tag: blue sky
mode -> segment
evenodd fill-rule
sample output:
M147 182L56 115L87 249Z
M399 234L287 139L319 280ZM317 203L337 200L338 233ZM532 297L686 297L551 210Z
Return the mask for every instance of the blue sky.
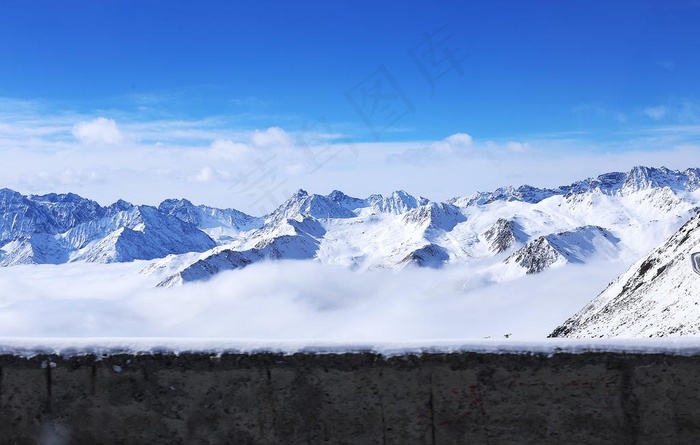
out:
M112 167L114 153L128 154L155 145L179 152L210 149L219 141L247 145L249 163L264 156L263 147L274 145L281 154L299 150L299 138L355 144L360 151L326 169L326 180L286 161L281 166L292 179L290 187L342 188L353 184L342 172L390 171L382 163L408 157L393 144L402 143L413 164L426 162L425 149L456 134L468 134L470 151L462 151L462 158L487 151L504 165L527 151L543 154L556 145L558 156L588 151L614 157L628 155L629 162L591 165L587 171L568 171L570 176L625 167L633 159L630 150L694 153L687 147L697 141L700 109L697 81L700 76L700 41L696 29L700 13L700 1L547 1L335 2L197 1L3 2L0 8L0 138L6 159L12 149L32 147L37 156L14 164L11 172L0 172L2 182L33 192L45 187L84 189L84 180L51 181L62 169L73 168L73 176L90 167L106 189L118 187L103 170ZM105 144L111 148L93 155L90 166L55 163L64 153ZM433 189L419 182L407 183L408 170L395 172L383 182L367 182L385 192L395 188ZM198 172L207 167L220 172L219 180L241 175L220 160L196 165ZM435 194L461 194L497 184L483 179ZM500 186L516 180L533 181L513 168L495 178ZM256 132L281 136L273 142L253 143ZM438 148L439 158L448 163L455 152ZM668 156L670 166L681 166L687 158ZM185 168L195 167L192 161L180 169L181 178L194 177ZM152 200L156 196L134 193L135 199ZM44 179L26 179L36 172L46 172ZM24 179L17 176L23 165L28 169ZM553 174L549 183L569 178ZM96 133L81 132L87 122ZM116 193L96 193L110 200Z

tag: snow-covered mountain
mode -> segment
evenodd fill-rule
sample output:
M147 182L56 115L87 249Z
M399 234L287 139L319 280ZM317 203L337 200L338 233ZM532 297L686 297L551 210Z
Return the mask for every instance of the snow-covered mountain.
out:
M189 200L183 199L167 199L158 206L158 210L168 215L172 215L185 222L195 226L220 243L230 241L241 232L243 232L261 227L263 223L263 219L258 217L254 217L234 209L220 209L203 205L194 205Z
M24 196L12 190L6 188L0 190L0 246L10 241L36 233L53 234L59 233L83 222L102 217L106 210L102 208L96 203L73 194L59 195L54 194L39 196Z
M81 261L107 263L160 258L170 254L180 254L193 251L205 251L217 245L212 239L193 225L148 206L136 206L121 200L106 207L73 194L33 196L25 196L4 188L0 193L0 223L2 228L0 244L0 266L10 266L20 264L58 264L71 261Z
M614 196L626 196L645 190L667 187L676 192L684 192L697 190L700 186L700 168L690 168L683 171L672 170L665 167L657 168L638 166L626 173L614 172L600 175L596 178L590 178L553 189L541 189L526 185L518 187L503 187L491 192L477 192L467 197L453 198L451 202L458 205L483 205L498 201L519 201L535 204L553 196L564 195L580 194L591 192Z
M527 234L525 234L516 222L502 218L498 218L492 227L482 234L486 241L488 241L490 250L497 254L506 251L517 242L524 243L527 238Z
M700 212L684 225L664 243L634 265L626 272L613 281L601 294L579 312L556 329L550 336L555 337L589 338L594 337L657 337L679 335L700 335L700 277L692 270L691 255L700 250Z
M362 270L381 268L426 267L437 268L452 264L469 265L484 283L494 283L573 264L615 259L631 264L648 253L689 219L700 202L700 168L677 171L664 168L636 167L626 173L609 173L553 189L541 189L530 186L505 187L437 203L399 190L387 196L351 197L337 190L325 196L298 190L276 210L265 216L253 217L233 209L218 209L179 199L164 200L157 208L118 201L106 207L72 194L61 195L25 196L7 189L0 190L0 265L80 261L95 262L122 262L137 259L155 260L143 272L156 275L162 285L205 279L221 271L244 267L255 262L282 259L307 259Z
M416 198L401 190L393 192L389 197L384 197L381 195L371 195L367 200L367 201L375 211L384 213L401 214L405 213L412 209L416 208L420 205L424 205L428 203L428 199L420 197Z
M570 231L541 236L531 241L508 257L503 263L509 265L513 264L524 268L527 274L538 273L554 265L562 265L568 263L583 263L592 256L607 252L614 256L616 252L616 245L620 240L607 230L597 226L583 226Z
M637 167L626 173L610 173L554 189L539 189L528 186L505 188L439 203L398 191L387 197L373 195L367 198L353 198L337 190L324 197L299 190L277 209L266 217L262 227L241 234L232 242L195 257L165 259L156 267L147 268L152 273L163 273L163 285L203 279L223 270L244 267L255 262L277 258L313 258L324 263L343 265L354 269L401 268L409 265L437 268L449 264L465 264L479 261L482 281L493 283L572 264L583 264L593 261L620 259L629 263L646 254L687 220L700 200L700 168L683 171ZM283 241L288 248L277 255L260 252L261 247ZM307 231L293 225L302 222L315 221L322 230Z
M176 273L166 278L157 285L163 287L189 282L205 280L218 273L227 270L239 269L258 261L293 259L298 260L314 258L322 237L325 233L325 230L318 221L312 218L305 218L301 221L287 219L277 223L279 227L274 227L276 235L261 239L251 248L245 250L221 249L216 249L202 255L195 261Z
M204 251L217 246L211 238L191 224L186 223L176 217L165 214L150 206L134 206L128 209L120 211L98 220L82 224L59 236L76 250L71 256L71 260L103 263L132 261L136 259L150 259L161 258L169 254L181 254L194 251Z
M297 191L277 209L265 218L266 225L276 224L288 219L299 220L309 217L320 220L324 219L351 218L357 216L353 211L336 202L329 196L325 196L314 194L309 195L306 191L300 189Z

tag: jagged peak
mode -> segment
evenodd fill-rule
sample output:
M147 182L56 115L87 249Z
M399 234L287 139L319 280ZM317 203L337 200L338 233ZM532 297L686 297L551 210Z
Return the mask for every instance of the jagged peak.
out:
M527 241L527 235L522 229L519 223L511 219L499 218L494 223L487 231L482 234L489 243L490 250L497 254L505 251L512 247L515 243L523 243Z
M396 190L387 197L383 197L382 195L372 195L367 198L367 202L371 204L377 211L386 213L401 214L417 207L421 204L421 200L417 199L413 196L403 190Z
M569 195L591 192L612 195L623 195L647 189L667 186L672 190L676 191L681 190L692 191L700 189L700 168L688 168L683 171L670 169L664 166L660 167L650 167L638 165L633 167L627 172L607 172L596 177L577 181L569 185L563 185L553 189L536 187L529 185L522 185L518 187L510 186L500 187L490 192L476 192L466 197L455 197L448 201L463 207L474 205L485 205L497 201L518 201L535 203L555 195Z
M286 201L279 207L265 218L268 223L273 223L278 222L284 219L293 219L298 220L307 217L312 217L317 219L328 218L345 218L354 217L355 215L352 211L342 206L327 196L315 194L308 194L304 189L299 189Z
M445 248L439 245L433 243L429 243L411 252L398 263L405 265L409 264L413 264L419 267L440 268L449 261L449 254Z
M301 199L305 198L309 196L308 192L303 189L300 188L294 192L290 199Z
M404 190L400 189L392 192L391 196L394 197L394 196L404 198L412 198L414 197Z
M135 205L122 199L119 199L107 207L108 209L116 211L124 211L136 207Z
M328 198L334 200L338 200L346 198L349 198L349 196L340 190L334 189L332 192L327 195Z
M162 206L164 208L168 208L170 207L179 205L195 207L195 206L192 202L185 198L170 198L162 201L158 206L159 210Z
M84 201L95 202L93 201L71 192L61 194L55 193L51 193L40 195L30 195L27 197L31 200L41 202L59 203L76 202L80 202Z
M451 204L446 203L428 202L415 208L411 209L404 213L402 218L405 223L410 224L416 224L420 226L425 225L426 229L434 229L438 230L451 231L455 226L461 222L466 221L466 217L460 212L459 208Z
M0 190L0 197L4 200L6 200L9 196L9 198L20 199L26 199L26 197L20 193L14 190L7 188L3 188L1 189Z

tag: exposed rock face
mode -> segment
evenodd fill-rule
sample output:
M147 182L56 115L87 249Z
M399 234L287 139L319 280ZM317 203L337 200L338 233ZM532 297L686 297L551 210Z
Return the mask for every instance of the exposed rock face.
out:
M319 246L319 240L325 234L325 230L318 221L312 218L306 218L302 221L286 220L280 224L286 226L280 231L272 231L278 233L269 238L260 240L253 248L240 251L230 249L220 250L214 250L182 270L168 277L158 284L159 287L165 287L193 281L204 281L223 271L240 269L258 261L267 260L293 259L297 260L314 258Z
M431 243L412 252L401 262L405 264L414 264L420 267L440 268L443 265L449 260L449 255L445 249L438 245Z
M614 249L619 240L607 230L596 226L586 226L569 231L539 237L530 242L507 258L503 263L517 265L525 269L527 274L539 273L546 269L555 265L562 265L568 263L581 263L601 249Z
M499 218L489 230L484 233L484 237L490 244L490 250L497 254L505 251L512 247L517 242L524 242L527 236L514 221Z

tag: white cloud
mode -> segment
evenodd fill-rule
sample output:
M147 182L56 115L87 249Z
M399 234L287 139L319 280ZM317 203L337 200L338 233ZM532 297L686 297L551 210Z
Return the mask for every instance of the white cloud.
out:
M247 339L322 339L326 341L395 341L491 337L500 338L508 332L519 338L544 338L551 330L586 304L613 278L625 269L619 264L592 264L585 267L574 266L464 292L462 286L474 273L474 267L461 265L438 270L411 268L400 270L353 271L346 268L309 261L285 261L256 264L242 270L223 273L204 283L193 283L177 288L154 288L160 277L138 273L148 263L138 260L132 263L102 264L78 263L0 268L0 308L0 336L79 337L111 336L220 337ZM565 299L557 291L571 282L583 283L569 291Z
M208 166L201 169L192 179L198 182L208 182L226 180L230 178L230 176L228 172L220 170Z
M529 144L527 143L515 141L509 141L506 145L507 149L513 152L515 152L520 153L529 151L531 148Z
M458 150L471 147L473 142L472 138L469 134L463 133L456 133L432 144L431 147L435 152L449 154Z
M659 106L655 107L648 107L643 110L644 114L653 119L658 120L662 119L668 112L668 108L664 106Z
M253 150L251 147L246 144L234 141L230 139L216 139L210 146L208 153L209 154L217 158L236 160L240 160L252 154Z
M252 135L252 140L253 144L259 147L284 147L292 145L292 138L282 129L278 127L270 127L265 130L255 130Z
M113 119L99 117L91 121L78 123L73 128L72 133L75 138L82 143L87 144L119 144L125 141L125 137L118 127L116 123Z
M245 194L232 192L221 183L244 177L252 184L264 179L273 185L284 184L278 193L280 202L288 197L281 190L303 188L310 192L327 193L336 188L359 197L401 189L439 200L506 185L556 186L605 172L625 170L636 164L682 168L697 166L700 125L631 129L611 135L612 141L600 141L584 134L531 135L497 141L478 140L465 133L456 133L436 141L418 141L354 143L355 152L349 149L330 132L303 135L308 147L294 143L296 134L274 127L252 130L236 128L235 122L218 117L195 120L157 120L123 123L87 115L49 113L19 104L20 114L12 115L10 105L4 106L0 97L0 185L34 193L71 191L108 205L119 197L137 203L156 204L166 198L180 197L215 206L237 208L257 215L260 211ZM668 105L668 117L684 116L692 124L699 108L688 101L682 115L674 105ZM115 150L94 150L89 141L111 142L123 141Z

